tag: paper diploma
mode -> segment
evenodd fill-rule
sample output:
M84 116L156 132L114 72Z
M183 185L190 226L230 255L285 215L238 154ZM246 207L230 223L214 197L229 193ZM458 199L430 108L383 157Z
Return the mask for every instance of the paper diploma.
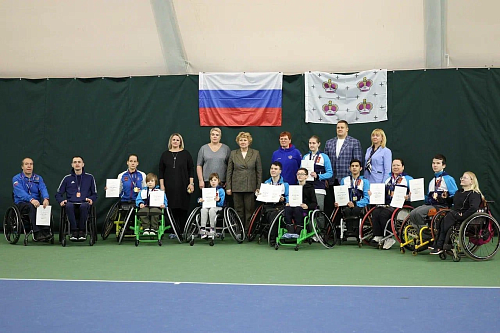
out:
M289 205L292 207L296 207L300 206L303 202L302 195L302 190L303 186L301 185L290 185L289 188Z
M312 172L314 172L314 160L301 160L301 168L306 168L308 171L308 179L307 177L306 181L314 181L314 179L311 175Z
M399 186L395 186L393 196L391 201L390 206L398 208L402 208L404 204L406 195L407 189L406 187Z
M418 201L423 200L425 199L424 194L425 194L424 189L424 181L423 177L418 179L413 179L409 181L409 186L411 194L411 201Z
M150 194L149 205L151 207L161 207L161 205L164 205L164 191L158 190L154 191L150 191L149 196Z
M339 206L347 206L347 204L350 200L349 195L349 186L347 185L343 185L339 186L334 186L334 189L335 201L338 205Z
M385 184L381 183L372 183L374 184L370 184L370 189L371 193L370 200L370 204L375 204L384 205L385 203Z
M106 198L114 198L119 197L120 193L120 180L118 179L107 179L106 182Z
M37 208L36 213L36 225L45 226L50 226L51 214L51 206L47 206L45 209L42 204Z
M257 197L257 201L269 203L278 203L280 199L282 190L282 185L278 185L266 184L262 183L259 191L259 195Z
M202 197L203 201L202 204L202 208L211 208L216 207L216 203L215 199L216 195L216 188L203 188L202 191Z

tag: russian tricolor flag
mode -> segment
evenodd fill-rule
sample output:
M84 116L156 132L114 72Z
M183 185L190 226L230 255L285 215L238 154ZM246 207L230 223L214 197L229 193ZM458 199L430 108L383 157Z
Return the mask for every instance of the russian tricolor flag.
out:
M199 104L200 126L281 126L282 114L282 88L283 74L279 72L272 72L268 73L199 73Z

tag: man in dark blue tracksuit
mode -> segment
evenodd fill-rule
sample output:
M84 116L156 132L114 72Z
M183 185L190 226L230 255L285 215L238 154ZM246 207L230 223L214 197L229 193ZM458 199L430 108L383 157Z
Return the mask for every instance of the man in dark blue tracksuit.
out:
M55 196L61 207L66 207L66 213L70 222L71 234L70 240L86 240L86 223L90 207L97 199L97 188L93 175L84 172L84 165L83 158L79 156L74 156L72 162L72 170L70 174L65 176L62 180ZM80 213L78 224L74 212L79 209ZM66 199L63 198L65 194Z

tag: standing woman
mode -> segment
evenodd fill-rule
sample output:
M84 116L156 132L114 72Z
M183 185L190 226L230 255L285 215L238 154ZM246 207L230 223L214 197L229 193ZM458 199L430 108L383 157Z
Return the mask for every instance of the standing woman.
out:
M214 127L210 131L210 143L203 145L198 152L197 163L197 173L199 184L199 188L210 187L209 180L210 174L215 173L219 175L221 184L225 184L226 180L226 174L229 157L231 152L228 146L220 142L222 133L219 128Z
M189 152L184 149L184 144L182 136L178 133L174 133L169 137L168 150L162 154L159 164L160 189L165 191L172 214L179 227L181 232L184 228L186 222L190 199L188 195L194 192L194 166L192 158Z
M382 183L388 178L391 171L392 153L390 149L386 147L386 137L385 132L381 129L373 129L371 136L372 145L366 150L365 161L364 176L370 183Z
M252 136L247 132L240 132L236 138L236 141L241 148L231 151L228 163L226 182L226 194L233 195L234 207L242 221L246 230L248 230L249 222L251 216L254 210L255 202L254 194L256 189L259 189L262 181L262 166L259 151L249 148L252 142Z
M318 136L314 135L309 139L308 145L310 150L309 153L303 156L303 160L314 160L314 172L310 173L314 180L310 182L314 186L316 198L317 203L320 209L324 211L324 200L326 193L326 180L327 180L333 177L333 173L330 159L327 155L323 153L319 150L320 144L320 140Z

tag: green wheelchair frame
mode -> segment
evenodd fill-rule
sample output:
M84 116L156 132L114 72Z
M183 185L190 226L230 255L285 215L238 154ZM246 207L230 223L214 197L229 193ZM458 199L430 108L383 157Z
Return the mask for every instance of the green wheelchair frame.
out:
M268 235L268 244L278 250L280 246L293 247L298 252L300 244L306 242L310 244L314 241L318 241L327 249L333 248L336 243L336 231L334 226L329 217L322 211L315 209L317 210L309 210L307 214L304 218L304 227L301 231L298 238L283 238L283 235L288 232L284 224L284 210L281 211L274 219L271 224ZM275 238L272 231L277 228L277 234ZM319 222L323 219L323 223ZM278 227L274 227L276 223Z

